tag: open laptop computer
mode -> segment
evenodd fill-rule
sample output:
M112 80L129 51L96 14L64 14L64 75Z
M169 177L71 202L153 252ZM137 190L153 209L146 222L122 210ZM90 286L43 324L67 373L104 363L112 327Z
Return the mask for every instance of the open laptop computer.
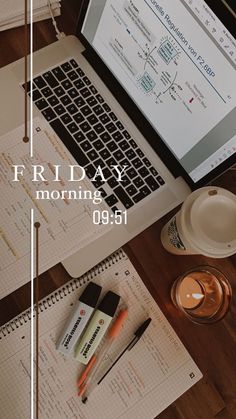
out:
M68 36L35 53L33 60L34 65L33 96L35 114L43 115L78 162L85 168L87 176L91 178L97 165L101 164L109 177L107 182L95 182L94 186L101 190L110 211L128 210L128 225L113 226L112 229L64 261L64 266L72 276L77 276L86 271L183 201L192 189L203 186L234 163L236 144L235 122L236 118L236 72L236 42L233 36L235 16L229 2L222 1L184 0L166 0L162 2L151 0L84 0L80 9L76 36ZM1 97L0 104L2 119L0 130L1 135L23 123L23 98L24 62L20 60L1 70ZM110 168L112 164L129 165L122 183L117 183Z

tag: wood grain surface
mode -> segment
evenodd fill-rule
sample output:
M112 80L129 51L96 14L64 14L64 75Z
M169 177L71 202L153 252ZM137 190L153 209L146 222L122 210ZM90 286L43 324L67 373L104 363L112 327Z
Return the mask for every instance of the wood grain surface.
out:
M236 257L218 260L199 256L175 256L168 253L163 249L160 240L160 230L170 218L174 211L157 222L130 242L124 247L142 278L144 282L162 309L168 319L203 373L204 378L157 417L161 419L236 419L236 414L236 275ZM208 264L220 269L229 278L233 291L233 298L230 310L224 320L214 325L204 326L193 324L182 315L173 305L170 298L170 290L174 280L182 273L188 269L203 264ZM20 58L24 55L23 36L23 27L0 32L0 63L1 67ZM30 284L27 284L0 301L0 324L3 324L19 313L30 306ZM41 276L40 287L40 296L43 297L71 279L60 263ZM67 34L75 33L76 23L80 0L64 0L62 4L62 16L57 19L59 28ZM34 24L34 50L40 49L56 40L55 32L50 19ZM236 171L231 169L213 183L224 187L236 193Z

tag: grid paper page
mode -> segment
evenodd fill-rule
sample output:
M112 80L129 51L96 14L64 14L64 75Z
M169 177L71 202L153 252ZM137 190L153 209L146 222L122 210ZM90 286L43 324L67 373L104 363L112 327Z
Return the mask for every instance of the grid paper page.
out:
M120 352L130 341L136 328L148 317L152 317L152 322L141 339L135 347L124 355L102 383L94 391L85 406L77 395L76 380L84 367L72 358L67 358L56 351L55 344L74 303L82 292L82 288L69 293L62 290L49 299L51 307L40 313L40 350L39 354L40 386L40 407L39 418L44 419L70 419L74 418L83 419L119 419L152 419L201 378L201 373L149 293L129 260L125 255L120 253L120 260L116 255L116 262L110 263L105 270L100 269L92 280L103 286L103 292L110 290L120 293L129 310L129 315L118 339L114 342L108 356L103 359L102 373L108 368ZM9 419L25 419L29 413L29 396L30 374L29 343L30 323L26 324L0 340L0 372L2 387L0 398L0 403L3 416ZM60 300L59 295L68 294ZM45 302L45 308L49 303Z
M112 225L94 225L92 217L93 211L107 209L106 203L95 204L89 199L59 199L55 200L51 199L36 200L36 190L51 191L78 191L82 193L86 191L93 193L95 189L89 181L85 179L79 182L69 182L70 173L68 166L78 164L73 158L48 124L39 118L34 118L34 158L29 158L29 144L25 144L22 139L24 134L24 125L0 138L0 157L1 169L0 173L1 191L0 232L0 299L30 280L30 216L31 208L34 208L34 221L39 221L41 226L39 230L40 274L72 254L112 228ZM41 164L45 170L43 176L47 181L33 182L32 164L37 165ZM11 165L25 165L24 176L18 176L19 182L13 182L14 175ZM60 182L54 182L54 165L61 165ZM77 180L81 174L78 168L74 175Z

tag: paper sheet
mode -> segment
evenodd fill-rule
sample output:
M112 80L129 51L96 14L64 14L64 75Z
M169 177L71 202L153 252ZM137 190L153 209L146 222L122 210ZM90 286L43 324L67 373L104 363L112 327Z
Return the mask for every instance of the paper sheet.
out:
M120 352L128 343L137 327L148 317L152 317L152 322L139 342L131 351L127 352L99 386L94 391L85 406L77 395L76 381L84 367L72 358L66 358L55 350L55 343L74 304L83 289L77 289L74 283L65 290L58 291L43 303L44 309L40 314L40 338L39 361L40 404L39 417L43 419L121 419L152 419L194 384L203 376L144 285L128 258L119 254L103 264L89 277L103 286L103 291L110 290L120 293L128 307L129 315L119 337L114 343L102 366L105 372ZM0 402L2 415L8 419L24 419L29 416L30 396L30 326L29 322L7 335L6 328L0 334L0 373L1 381ZM85 277L80 282L85 283ZM7 328L10 331L14 325Z
M47 123L39 118L34 119L33 135L34 147L34 158L29 158L29 144L23 143L24 128L23 126L7 134L0 138L1 164L0 180L1 186L0 236L0 299L30 280L30 243L31 209L34 209L34 222L38 221L41 225L39 230L40 260L39 269L41 273L45 271L106 232L113 227L94 225L92 217L93 211L107 208L106 203L95 204L90 200L61 200L36 200L36 189L49 191L58 190L94 191L92 184L86 179L80 182L69 182L68 165L76 165L77 163ZM44 165L46 182L32 182L32 164L39 164ZM12 169L12 164L25 165L24 177L19 176L19 182L13 182L14 175ZM54 182L53 164L62 165L62 174L59 182ZM75 179L81 173L76 172Z

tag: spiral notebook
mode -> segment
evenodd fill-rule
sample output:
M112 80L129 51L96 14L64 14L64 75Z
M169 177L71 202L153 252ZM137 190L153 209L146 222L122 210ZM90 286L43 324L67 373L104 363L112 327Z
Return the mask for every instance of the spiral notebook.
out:
M40 302L39 325L40 330L39 351L39 419L68 419L72 418L85 419L119 419L152 419L200 379L203 376L150 294L128 258L123 251L119 250L79 279L72 280ZM86 284L90 279L102 285L104 294L108 289L119 293L129 309L129 315L118 339L114 342L108 355L104 358L102 368L107 369L130 339L138 325L148 317L152 317L152 322L139 342L131 351L127 352L107 376L103 383L95 389L87 404L83 405L77 394L76 381L83 368L75 359L66 357L55 350L55 343L71 310ZM14 419L24 419L30 417L30 310L28 310L0 328L0 373L1 385L0 396L1 418Z

